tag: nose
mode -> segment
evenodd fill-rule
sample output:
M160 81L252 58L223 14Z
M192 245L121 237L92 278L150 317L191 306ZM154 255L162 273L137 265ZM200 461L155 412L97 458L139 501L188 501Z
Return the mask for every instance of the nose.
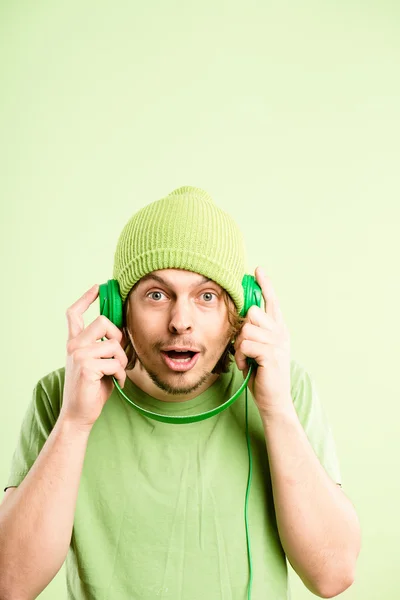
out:
M193 319L191 310L189 302L183 298L176 300L171 311L169 326L169 330L173 333L181 334L192 331L193 327Z

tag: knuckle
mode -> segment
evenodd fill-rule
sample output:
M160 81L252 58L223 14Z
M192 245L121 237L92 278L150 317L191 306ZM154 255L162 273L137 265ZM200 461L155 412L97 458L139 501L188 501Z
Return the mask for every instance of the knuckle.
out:
M120 351L121 347L119 342L114 337L111 341L112 345L118 353Z
M68 340L66 346L66 350L68 355L71 355L74 351L75 346L74 341L75 340Z
M99 321L104 328L107 327L108 327L109 321L109 320L105 315L101 315L98 317Z
M243 335L247 336L249 333L251 326L249 322L246 322L243 327L242 329Z
M83 360L84 356L84 352L79 347L72 352L72 357L73 361L75 364L80 362Z
M251 316L255 316L254 313L256 313L259 308L259 307L253 304L254 305L251 305L247 313L247 315Z
M89 365L83 364L80 373L82 378L87 380L91 380L93 375L92 369L88 366Z
M65 314L66 317L68 322L72 320L74 317L76 312L74 308L71 306L66 309Z
M123 350L119 344L118 351L118 358L122 366L125 368L128 362L128 359L126 354Z
M115 347L116 353L117 351L119 355L120 354L124 353L124 352L123 348L121 344L122 340L121 341L117 340L119 339L113 338L113 346Z

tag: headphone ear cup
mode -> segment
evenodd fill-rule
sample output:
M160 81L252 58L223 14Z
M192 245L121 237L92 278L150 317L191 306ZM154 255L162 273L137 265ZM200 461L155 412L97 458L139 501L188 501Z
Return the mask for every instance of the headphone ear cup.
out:
M120 329L122 329L123 323L123 305L120 293L118 281L114 279L106 281L107 283L99 285L99 290L100 314L105 316Z
M261 308L262 298L262 293L261 289L256 280L254 276L248 274L244 274L242 281L242 285L244 294L244 305L241 312L240 311L240 316L245 317L249 309L253 304Z
M249 309L252 305L256 305L261 307L262 299L262 293L261 289L253 275L245 274L242 280L242 284L244 295L244 305L242 311L240 312L240 316L245 317ZM256 360L248 356L246 360L249 366L257 367Z

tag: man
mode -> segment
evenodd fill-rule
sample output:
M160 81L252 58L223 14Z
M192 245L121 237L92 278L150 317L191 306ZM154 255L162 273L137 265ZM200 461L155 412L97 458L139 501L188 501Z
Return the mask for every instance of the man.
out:
M98 296L97 284L67 310L68 334L66 366L45 376L37 384L21 430L4 501L0 509L0 598L33 599L48 585L66 559L68 597L73 600L170 598L174 600L226 599L241 600L247 597L250 569L243 510L249 468L246 439L244 394L215 417L188 424L170 424L152 420L133 409L113 386L111 374L135 402L158 413L192 415L212 409L232 396L248 373L247 356L258 362L249 380L248 424L253 460L253 474L249 499L249 534L252 558L252 600L289 598L286 557L310 591L323 598L334 597L352 584L361 541L356 511L340 488L340 475L333 438L309 374L290 357L290 339L270 279L257 267L255 274L264 298L264 307L252 306L244 319L238 316L243 306L244 245L238 226L203 190L186 186L136 212L122 231L115 253L114 277L118 282L124 309L123 332L102 315L84 329L82 314Z

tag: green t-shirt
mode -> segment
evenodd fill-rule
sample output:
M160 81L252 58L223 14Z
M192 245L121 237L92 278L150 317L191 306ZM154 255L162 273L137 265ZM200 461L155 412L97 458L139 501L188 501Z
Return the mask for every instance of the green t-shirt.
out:
M244 510L249 466L245 419L245 391L231 406L214 417L198 422L186 424L168 424L150 419L140 414L114 389L89 436L79 488L70 548L66 560L68 600L152 600L156 598L175 600L246 600L249 576ZM253 572L251 600L286 600L290 598L286 558L278 535L264 432L259 412L248 389L248 419L253 469L248 504L248 522ZM18 486L27 474L42 448L58 417L62 400L65 371L64 367L45 375L37 384L22 424L7 486ZM291 360L291 394L298 417L318 458L330 477L337 483L342 482L332 433L318 397L312 378L298 362ZM195 414L216 407L233 395L244 380L234 361L228 373L222 374L203 394L184 402L162 402L146 394L127 378L123 392L144 408L167 414Z

